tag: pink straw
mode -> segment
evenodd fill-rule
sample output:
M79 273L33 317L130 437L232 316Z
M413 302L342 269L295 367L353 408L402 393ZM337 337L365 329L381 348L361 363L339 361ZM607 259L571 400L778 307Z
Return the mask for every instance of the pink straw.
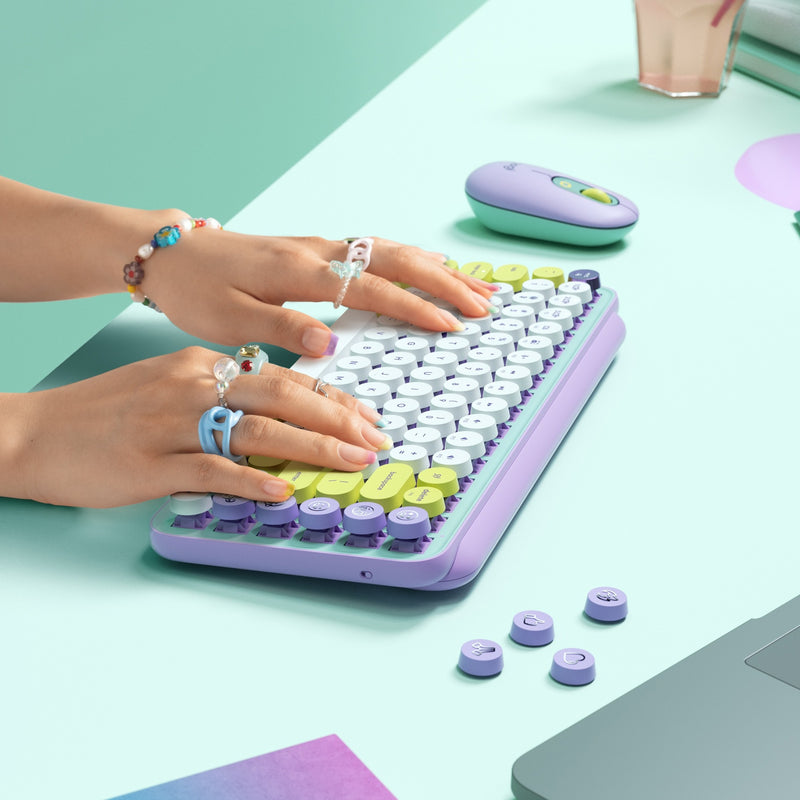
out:
M717 27L719 24L722 18L727 12L736 0L724 0L724 1L718 10L711 23L711 27Z

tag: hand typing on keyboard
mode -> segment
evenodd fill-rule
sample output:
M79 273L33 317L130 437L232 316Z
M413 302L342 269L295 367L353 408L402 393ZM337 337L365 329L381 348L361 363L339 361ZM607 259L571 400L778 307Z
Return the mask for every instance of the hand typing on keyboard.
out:
M444 333L417 328L392 317L350 310L333 325L340 342L336 354L320 359L301 358L292 369L351 396L381 413L380 430L392 444L377 451L377 457L357 471L321 468L292 455L289 459L249 457L249 465L293 485L293 496L280 503L266 503L245 495L175 493L150 522L153 547L167 558L214 565L427 589L445 589L463 585L476 575L613 358L625 334L614 292L602 287L594 270L575 271L567 281L559 269L541 267L532 274L525 265L509 264L495 268L483 261L461 265L460 272L495 280L497 288L490 314L473 320L462 316L460 329Z
M244 494L262 500L282 499L289 490L287 481L214 454L208 441L201 447L197 421L217 404L243 412L214 445L232 454L301 459L335 470L357 470L371 463L388 438L373 425L380 415L333 386L323 398L312 379L267 365L261 375L242 375L223 398L212 370L222 354L200 349L136 363L70 386L24 395L0 394L5 433L0 442L0 495L68 505L109 506L131 503L184 489ZM43 191L0 177L0 251L5 255L0 277L0 302L62 299L128 290L133 298L160 309L187 332L227 346L259 341L280 345L308 357L333 352L337 341L323 322L281 306L288 300L334 301L344 282L334 268L348 258L349 244L317 238L261 237L223 230L214 219L191 218L179 210L143 211L83 201ZM446 267L443 255L381 239L373 239L369 269L349 286L344 305L379 313L391 313L432 331L455 331L463 325L454 315L486 316L495 287L477 277ZM428 299L402 290L394 282L409 284L427 292Z

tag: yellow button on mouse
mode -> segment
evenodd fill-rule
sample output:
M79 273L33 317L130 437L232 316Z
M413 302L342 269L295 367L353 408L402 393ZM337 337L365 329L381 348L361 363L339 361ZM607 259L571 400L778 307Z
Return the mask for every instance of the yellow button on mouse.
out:
M598 188L589 188L581 190L581 194L602 203L609 204L613 202L610 196L602 190Z

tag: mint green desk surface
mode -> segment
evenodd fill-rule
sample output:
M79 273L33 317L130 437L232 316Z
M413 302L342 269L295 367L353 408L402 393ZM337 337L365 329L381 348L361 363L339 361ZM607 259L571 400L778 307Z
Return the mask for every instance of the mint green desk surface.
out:
M732 173L738 157L756 140L797 131L798 99L737 73L717 100L671 100L637 88L633 10L581 0L562 4L495 0L488 2L231 219L236 230L341 236L372 233L442 249L456 259L596 269L618 293L629 336L612 368L477 580L467 588L435 595L164 563L148 549L148 522L156 503L105 511L40 507L17 501L1 502L0 591L3 613L3 782L14 798L105 798L335 732L400 799L423 800L451 797L508 800L511 763L517 756L736 625L798 594L796 364L800 331L794 300L800 241L790 213L743 190ZM640 205L641 223L622 244L597 251L505 238L482 229L471 217L463 191L464 178L478 164L505 158L553 167L622 192ZM125 312L51 378L64 381L189 340L143 308ZM494 680L471 680L456 670L459 647L471 637L492 638L505 647L505 670ZM597 659L598 679L586 688L564 688L547 677L552 652L567 645L589 649ZM587 589L605 583L625 589L630 599L630 618L612 628L591 624L581 613ZM541 608L555 617L556 641L545 649L523 649L506 638L515 612ZM5 364L20 356L4 344ZM333 320L331 305L315 310Z

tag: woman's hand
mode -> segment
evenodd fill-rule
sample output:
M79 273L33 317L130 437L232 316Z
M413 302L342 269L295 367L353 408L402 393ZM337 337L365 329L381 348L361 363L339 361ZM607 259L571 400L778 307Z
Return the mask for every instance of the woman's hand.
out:
M1 395L0 404L9 431L0 461L0 495L25 498L53 504L110 508L183 491L226 493L266 501L284 500L291 492L291 485L261 470L201 451L197 426L202 414L218 403L213 366L222 354L196 347L165 356L137 362L75 384L25 395ZM342 471L355 471L374 461L376 451L390 443L375 425L378 413L333 387L326 387L327 398L314 391L315 379L265 363L260 375L241 375L232 381L224 397L231 409L245 412L232 431L230 449L235 455L260 455L307 462Z
M175 246L158 250L144 265L145 275L140 289L161 308L174 323L189 333L224 345L235 346L250 341L270 342L302 355L320 356L331 352L331 330L320 321L302 313L280 307L287 301L334 301L343 283L330 266L332 260L344 261L348 244L317 238L262 237L200 227L186 233ZM445 306L468 317L483 317L491 306L492 285L445 266L445 256L375 238L369 268L351 282L343 302L348 307L369 310L395 317L424 328L439 331L459 330L461 323ZM407 284L442 299L442 308L396 286L395 281Z

